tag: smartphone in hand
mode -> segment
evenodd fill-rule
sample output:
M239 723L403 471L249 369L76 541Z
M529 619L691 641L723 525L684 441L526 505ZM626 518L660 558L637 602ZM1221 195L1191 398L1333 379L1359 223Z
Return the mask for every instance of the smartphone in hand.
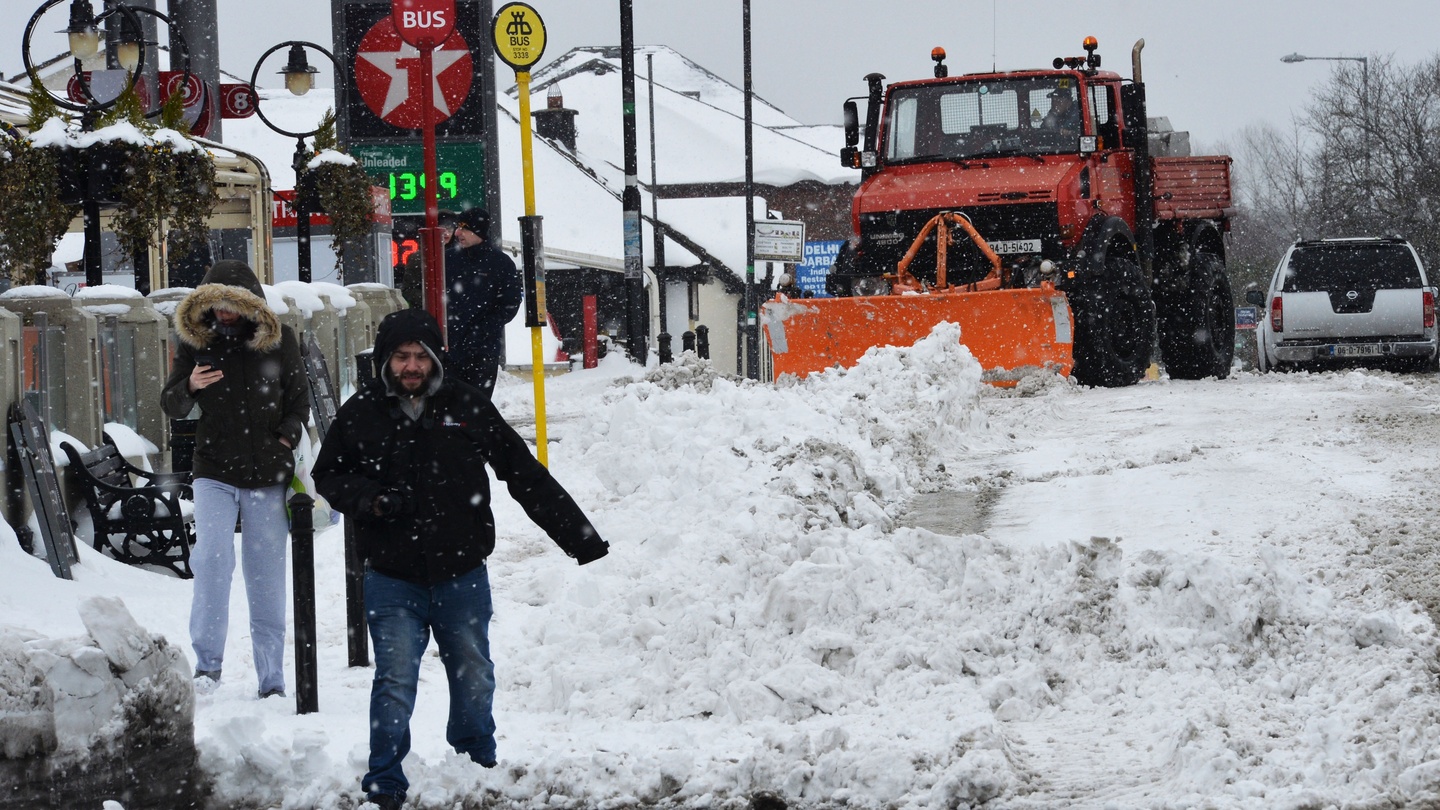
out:
M216 361L213 355L205 353L195 355L195 362L196 366L201 366L213 369L216 365Z

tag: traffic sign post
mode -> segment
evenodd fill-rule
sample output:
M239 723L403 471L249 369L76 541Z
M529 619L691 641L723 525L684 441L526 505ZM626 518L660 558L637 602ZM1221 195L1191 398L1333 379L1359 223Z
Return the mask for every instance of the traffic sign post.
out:
M439 180L437 168L436 123L436 100L434 96L434 53L453 33L456 16L455 0L393 0L390 21L400 39L418 49L420 58L420 98L424 161L425 227L421 230L425 256L424 280L423 284L426 309L436 317L443 335L446 331L445 288L441 231L438 224L438 194Z
M527 299L527 326L531 327L532 359L532 377L535 389L538 460L548 467L548 442L544 407L543 340L541 329L546 319L542 217L536 215L534 187L529 69L541 59L546 43L544 22L536 10L524 3L512 2L501 7L495 14L491 28L492 43L497 56L515 71L520 108L522 168L525 214L522 220L522 251Z

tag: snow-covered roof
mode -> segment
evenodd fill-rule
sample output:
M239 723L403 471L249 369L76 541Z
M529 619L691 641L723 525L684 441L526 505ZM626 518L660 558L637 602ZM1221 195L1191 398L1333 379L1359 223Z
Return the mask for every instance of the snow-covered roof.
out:
M641 182L650 182L650 79L647 71L653 61L656 179L659 185L744 182L745 175L744 92L665 46L637 48L635 93L637 137ZM544 109L553 85L560 89L565 108L577 110L577 158L608 180L623 183L622 87L619 48L576 48L534 74L531 85L532 110ZM805 179L831 184L856 182L856 173L839 165L839 149L844 142L839 127L805 126L757 97L752 105L754 181L782 187ZM519 115L516 88L500 96L500 103ZM834 136L819 134L830 129Z
M622 232L621 177L598 179L543 139L534 138L532 162L537 213L543 217L547 250L600 257L600 263L623 267L624 249ZM500 222L503 241L520 243L518 218L524 211L524 191L520 160L520 129L517 112L502 104L497 113L502 209L495 218ZM294 188L293 158L296 140L274 133L257 115L244 119L226 119L223 130L225 144L257 156L269 168L275 189ZM712 206L715 211L690 218L701 227L685 231L733 271L744 272L745 245L738 221L732 228L724 225L729 219L743 220L743 200L737 217L722 211L734 209L734 200L697 201L700 207ZM266 116L279 127L296 132L312 130L334 103L333 90L318 88L299 98L281 89L259 89ZM671 242L667 250L667 263L679 265L700 264L703 259ZM663 218L670 222L670 211L682 208L662 200ZM652 243L648 222L642 235L647 257ZM642 189L642 210L648 215L650 208L648 192ZM678 219L671 225L683 229ZM551 259L550 266L564 265Z
M0 120L18 126L23 124L28 120L29 106L25 89L8 82L0 81Z
M637 90L650 81L649 67L653 62L655 83L674 92L688 95L710 106L724 110L736 116L743 116L744 95L742 90L667 46L638 46L636 50L635 62ZM531 74L531 92L544 91L553 83L580 73L611 75L618 86L620 78L622 52L618 46L584 46L575 48ZM752 115L757 126L774 127L792 125L799 123L757 95L752 95ZM513 85L505 92L508 97L516 98L518 87Z

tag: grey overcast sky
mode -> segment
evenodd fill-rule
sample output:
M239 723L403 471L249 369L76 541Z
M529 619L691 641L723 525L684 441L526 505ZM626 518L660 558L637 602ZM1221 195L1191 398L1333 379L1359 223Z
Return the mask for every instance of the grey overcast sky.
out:
M1336 66L1351 63L1316 61L1285 65L1279 58L1294 51L1310 56L1392 56L1401 63L1416 63L1440 51L1437 0L1091 0L751 0L753 85L758 95L805 123L838 123L842 100L864 93L863 75L877 70L892 80L930 76L930 48L944 46L952 73L1048 66L1055 56L1080 55L1083 36L1097 36L1105 67L1129 76L1129 52L1136 39L1146 39L1145 66L1152 115L1168 115L1177 129L1190 129L1198 146L1231 143L1243 127L1267 122L1284 128ZM741 0L633 0L636 44L665 44L739 86L743 80ZM263 50L286 39L304 39L330 45L329 0L219 0L221 63L227 71L247 77ZM549 41L542 64L579 45L619 45L619 0L532 0L546 24ZM40 0L0 0L0 68L7 74L19 71L20 32ZM66 3L50 12L62 28ZM502 66L501 87L514 83Z

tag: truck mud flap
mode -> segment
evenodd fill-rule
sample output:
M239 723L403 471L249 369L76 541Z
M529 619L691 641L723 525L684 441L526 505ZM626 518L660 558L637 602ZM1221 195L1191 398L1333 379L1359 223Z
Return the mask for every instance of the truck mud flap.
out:
M985 380L999 386L1013 386L1025 375L1045 368L1066 376L1072 371L1073 323L1065 294L1052 288L1030 288L972 292L954 290L913 295L892 295L813 299L789 299L782 296L762 306L761 321L768 338L776 378L783 374L802 376L836 366L851 367L872 346L910 346L927 335L937 323L950 322L960 325L962 342L981 363Z

